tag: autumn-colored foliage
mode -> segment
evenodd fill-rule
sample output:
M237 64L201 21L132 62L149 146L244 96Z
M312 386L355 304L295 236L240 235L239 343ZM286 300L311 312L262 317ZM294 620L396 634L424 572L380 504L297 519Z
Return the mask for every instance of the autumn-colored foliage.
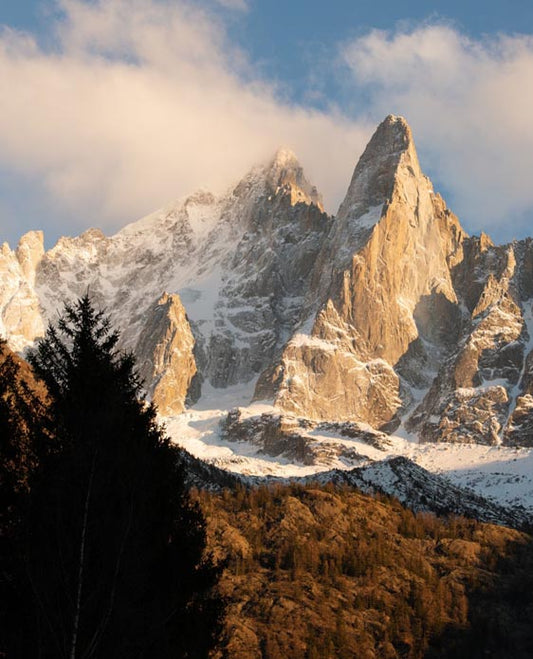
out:
M210 543L219 556L229 562L221 585L230 603L226 626L226 642L218 657L251 657L309 659L331 657L371 659L439 657L532 657L533 637L529 624L533 600L531 595L533 556L528 536L516 531L460 518L440 519L430 514L414 514L389 497L371 498L348 488L314 485L280 485L219 493L196 493L208 518ZM521 594L520 605L514 610L517 588Z

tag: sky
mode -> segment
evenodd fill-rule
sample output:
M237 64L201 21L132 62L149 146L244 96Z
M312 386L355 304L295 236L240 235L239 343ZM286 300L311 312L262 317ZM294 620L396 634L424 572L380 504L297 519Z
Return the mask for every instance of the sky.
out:
M389 113L403 115L411 125L423 169L469 233L488 232L498 243L533 234L533 2L527 0L447 2L374 0L290 0L2 0L0 8L0 238L15 246L20 236L30 229L43 229L48 248L62 235L76 235L94 225L110 235L125 224L202 187L219 194L239 180L253 164L268 160L280 145L293 148L309 177L323 195L328 212L337 212L357 161L377 124Z

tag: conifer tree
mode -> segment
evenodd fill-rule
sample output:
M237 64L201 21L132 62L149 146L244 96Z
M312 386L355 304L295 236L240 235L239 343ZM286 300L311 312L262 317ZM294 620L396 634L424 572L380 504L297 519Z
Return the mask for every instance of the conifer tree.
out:
M199 508L191 502L183 485L179 452L169 444L156 422L154 408L143 400L132 356L117 350L118 336L103 313L95 310L88 295L73 305L67 305L57 327L50 327L29 360L36 374L45 383L50 399L54 449L42 456L31 484L30 509L27 518L25 565L32 594L31 615L26 616L26 629L21 629L13 656L78 658L205 657L216 642L221 626L222 603L213 592L220 572L205 555L205 523Z

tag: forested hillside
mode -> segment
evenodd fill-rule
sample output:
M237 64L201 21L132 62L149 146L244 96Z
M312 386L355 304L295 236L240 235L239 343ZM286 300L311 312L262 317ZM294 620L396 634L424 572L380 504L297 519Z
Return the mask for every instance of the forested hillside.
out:
M461 518L440 519L430 514L414 514L392 499L384 497L371 498L350 489L327 486L280 485L249 490L196 493L209 520L209 541L217 556L229 560L221 586L229 601L225 645L217 657L250 658L254 657L308 659L331 657L370 659L461 657L533 657L533 631L530 623L533 612L533 549L529 535Z

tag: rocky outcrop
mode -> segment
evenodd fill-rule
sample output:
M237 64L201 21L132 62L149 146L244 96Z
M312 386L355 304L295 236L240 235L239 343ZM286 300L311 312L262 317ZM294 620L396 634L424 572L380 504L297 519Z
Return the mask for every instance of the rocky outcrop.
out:
M510 416L504 434L503 443L508 445L533 447L533 394L529 392L517 397L515 407Z
M190 389L197 371L194 355L194 340L183 305L177 295L164 294L152 307L149 311L135 351L138 361L140 376L147 385L147 391L161 414L170 416L181 413L185 408L185 402L188 396L194 399L195 392Z
M530 335L532 327L529 303L521 299L519 280L522 272L521 262L516 259L516 246L495 247L483 236L465 243L466 260L457 267L454 278L456 289L468 314L468 318L455 348L443 364L428 393L407 423L408 427L415 430L423 441L475 442L489 444L512 443L528 443L524 435L532 422L526 396L530 385L528 378L528 355L531 350Z
M30 231L20 239L16 252L16 258L20 265L21 271L26 280L30 286L34 286L37 267L44 254L44 236L42 231Z
M280 456L293 462L299 462L305 465L329 466L338 463L339 458L346 465L352 466L369 463L369 458L358 453L356 449L333 439L317 439L317 435L335 433L343 437L365 443L379 450L384 450L390 444L386 435L355 423L317 423L305 418L282 414L265 413L254 416L244 415L241 409L237 408L230 411L221 423L221 437L230 442L243 441L256 445L261 453L274 457Z

